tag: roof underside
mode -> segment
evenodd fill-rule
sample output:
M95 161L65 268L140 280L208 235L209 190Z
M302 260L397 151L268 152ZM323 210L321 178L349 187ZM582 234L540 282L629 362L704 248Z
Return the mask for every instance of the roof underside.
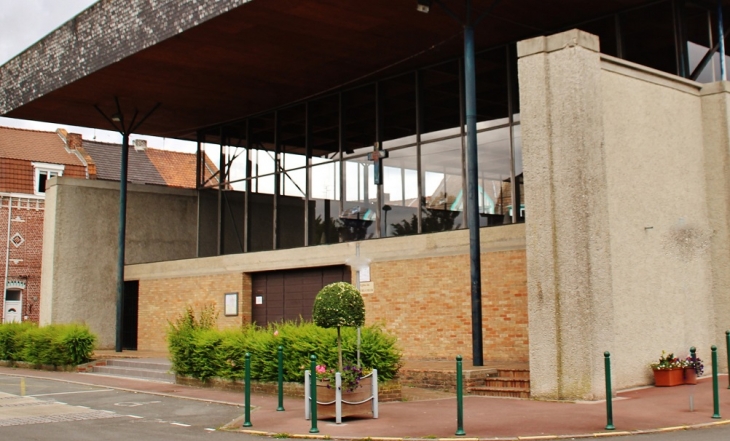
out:
M459 56L463 51L461 27L438 6L433 6L429 14L417 13L414 0L369 0L360 2L335 0L282 0L165 2L157 9L140 0L131 8L127 0L102 0L0 68L0 114L10 117L106 129L111 127L94 106L110 115L116 111L113 97L118 97L128 122L137 109L138 119L158 102L162 105L139 129L137 133L194 140L198 129L252 115L329 91ZM554 31L566 26L643 4L648 0L604 0L596 3L583 0L522 0L501 2L476 29L476 48L482 49ZM442 0L456 12L463 14L463 0ZM475 11L485 11L495 0L474 0ZM116 22L124 29L114 29Z

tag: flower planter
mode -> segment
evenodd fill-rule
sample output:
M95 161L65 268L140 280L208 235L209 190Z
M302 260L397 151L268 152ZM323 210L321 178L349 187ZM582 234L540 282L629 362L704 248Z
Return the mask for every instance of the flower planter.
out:
M688 368L684 368L684 384L695 385L697 384L697 376L695 368L690 367Z
M660 387L668 387L680 385L684 384L684 368L675 368L673 369L667 369L653 370L655 381L655 386Z
M378 418L378 393L377 370L373 369L372 373L361 378L359 384L361 386L352 391L348 391L343 388L338 389L335 385L325 381L317 381L317 419L334 418L339 425L343 416L366 416L370 415L374 418ZM310 419L310 405L311 400L310 393L310 371L306 370L305 375L305 419Z
M372 376L362 377L359 387L350 392L343 389L341 397L341 417L354 416L371 416L373 412L373 406L369 399L372 397ZM317 416L322 419L327 418L336 418L336 388L327 382L318 381L317 386Z

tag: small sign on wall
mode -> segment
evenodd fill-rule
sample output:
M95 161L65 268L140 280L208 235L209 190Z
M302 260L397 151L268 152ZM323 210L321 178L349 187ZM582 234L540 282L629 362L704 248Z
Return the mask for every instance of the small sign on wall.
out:
M234 293L228 293L224 294L224 316L238 316L238 293L236 292Z
M360 282L370 282L370 265L363 267L360 271L359 276L360 274Z
M373 294L374 292L374 282L361 282L360 285L360 292L363 294Z
M258 305L262 305L263 303L263 296L255 296L255 304Z

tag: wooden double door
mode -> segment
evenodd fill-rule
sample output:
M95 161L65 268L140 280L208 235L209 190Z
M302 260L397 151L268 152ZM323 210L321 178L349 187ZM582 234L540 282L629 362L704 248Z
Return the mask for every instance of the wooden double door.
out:
M342 281L351 282L351 276L350 267L343 265L326 267L285 270L256 273L252 276L252 314L253 322L260 326L265 326L269 323L300 319L311 320L314 300L321 288L331 283Z

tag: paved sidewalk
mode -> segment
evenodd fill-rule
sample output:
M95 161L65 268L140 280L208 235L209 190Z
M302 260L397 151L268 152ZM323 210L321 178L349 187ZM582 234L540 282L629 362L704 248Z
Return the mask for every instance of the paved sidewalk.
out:
M713 419L712 378L702 378L696 386L687 385L665 388L652 387L622 392L613 400L614 431L606 431L606 402L575 403L553 402L468 396L464 400L464 428L467 438L494 439L535 439L590 437L601 435L652 432L659 430L683 429L687 427L730 423L730 391L727 387L727 376L720 377L720 412L727 418ZM336 439L391 438L454 438L456 427L456 399L452 394L417 394L420 400L380 403L380 418L345 418L339 426L332 420L318 421L319 437ZM49 379L235 405L242 405L243 397L241 393L199 388L140 380L70 372L54 372L0 367L0 374ZM248 433L284 434L310 437L311 423L304 419L304 400L284 397L285 412L277 412L277 396L252 395L252 403L256 407L251 413L252 427L245 429ZM689 411L690 395L694 398L694 412ZM237 423L237 430L245 431Z

